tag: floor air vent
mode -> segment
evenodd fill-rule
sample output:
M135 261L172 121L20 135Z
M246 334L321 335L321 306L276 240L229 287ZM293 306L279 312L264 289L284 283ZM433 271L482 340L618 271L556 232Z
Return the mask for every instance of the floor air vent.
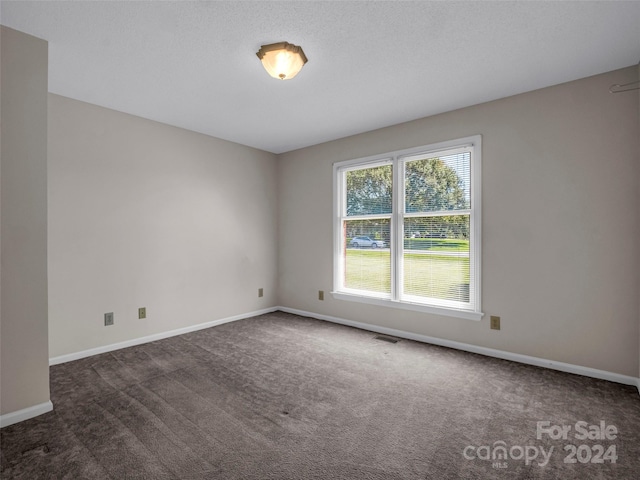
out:
M398 342L399 340L395 338L381 335L378 335L373 338L376 340L378 340L394 344Z

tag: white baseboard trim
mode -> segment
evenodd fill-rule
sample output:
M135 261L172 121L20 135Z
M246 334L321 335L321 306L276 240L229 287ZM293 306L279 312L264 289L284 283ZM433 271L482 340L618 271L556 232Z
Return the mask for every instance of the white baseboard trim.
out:
M0 428L1 428L33 418L51 411L53 410L53 405L51 401L48 401L43 403L30 407L6 414L0 416Z
M50 366L68 362L96 355L143 344L175 336L200 330L217 326L223 324L272 312L279 310L278 306L265 309L246 313L182 328L125 341L78 352L50 358L49 363Z
M483 355L551 369L624 384L636 386L640 392L640 378L633 377L587 367L509 352L433 337L360 322L300 310L286 307L278 307L278 310L285 312L327 321L379 333L460 350Z
M61 356L50 358L49 365L54 365L76 360L99 354L117 350L200 330L239 320L273 312L279 310L285 312L327 321L374 332L380 333L483 355L551 369L624 384L637 386L640 395L640 378L615 373L561 362L483 347L414 333L345 319L281 306L277 306L208 322L113 344ZM31 415L36 416L49 410ZM14 413L0 417L4 423L4 417Z

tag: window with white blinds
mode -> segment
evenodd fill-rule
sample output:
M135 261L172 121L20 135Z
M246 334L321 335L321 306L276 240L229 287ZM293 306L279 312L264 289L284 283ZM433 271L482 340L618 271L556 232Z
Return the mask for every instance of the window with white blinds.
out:
M474 319L481 319L480 297L480 136L368 158L334 164L335 181L334 296L341 299L360 301Z
M343 267L343 285L345 289L352 290L385 298L391 298L391 224L393 205L393 164L387 160L381 163L368 164L364 167L358 166L343 170L343 178L345 198L344 203L344 214L341 219L342 239L342 248L341 259Z

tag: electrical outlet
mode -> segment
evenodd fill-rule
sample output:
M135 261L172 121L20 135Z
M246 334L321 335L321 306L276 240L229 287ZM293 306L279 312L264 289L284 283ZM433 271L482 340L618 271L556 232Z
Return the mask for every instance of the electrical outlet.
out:
M324 291L320 290L319 289L318 295L318 299L321 301L325 300L324 299Z
M258 297L263 297L264 293L263 288L259 288L258 291Z
M114 324L114 316L113 312L109 312L111 313L105 313L104 316L104 324L105 326L109 326Z
M491 316L490 319L490 328L496 330L500 330L500 317L498 316Z
M138 310L138 318L141 319L145 319L146 317L146 307L140 307Z

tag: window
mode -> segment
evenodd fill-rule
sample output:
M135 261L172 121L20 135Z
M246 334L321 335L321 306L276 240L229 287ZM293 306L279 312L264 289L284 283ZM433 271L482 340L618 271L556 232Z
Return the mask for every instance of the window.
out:
M383 305L479 320L482 316L480 305L480 190L481 136L476 136L455 141L334 164L335 190L334 263L334 297L341 299Z

